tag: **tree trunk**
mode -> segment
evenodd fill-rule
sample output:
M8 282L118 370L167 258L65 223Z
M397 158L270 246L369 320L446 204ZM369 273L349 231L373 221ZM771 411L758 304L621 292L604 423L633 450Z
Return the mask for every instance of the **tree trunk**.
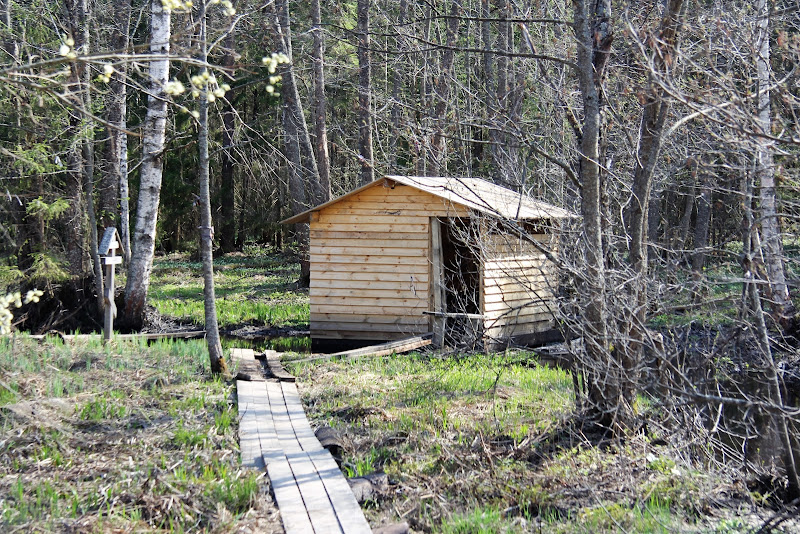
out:
M235 111L233 105L237 93L232 89L227 92L222 115L222 150L220 154L221 189L221 225L222 233L220 237L221 250L225 253L232 252L236 246L235 190L235 160L233 154L234 150L235 120ZM225 45L226 49L223 64L229 74L234 75L234 48L235 44L234 31L229 31Z
M598 0L594 7L591 22L585 0L573 0L574 15L573 26L577 41L577 73L584 114L582 133L579 145L579 163L581 186L582 239L586 269L583 281L585 300L584 348L587 359L583 366L587 385L590 414L603 426L610 428L627 421L629 407L624 402L622 393L623 379L620 364L612 354L608 334L608 314L606 305L604 248L602 230L602 205L600 166L601 108L600 88L602 83L605 61L601 56L609 53L613 37L610 28L611 0Z
M277 7L274 28L276 43L280 49L289 59L289 63L282 65L280 69L283 81L281 91L282 103L282 116L284 128L289 190L292 197L292 213L297 214L308 208L310 204L319 204L324 196L319 180L316 162L294 75L292 56L291 31L288 0L281 0ZM308 225L298 224L296 235L300 249L301 278L298 282L300 286L307 287L310 281L310 265L308 255Z
M312 0L312 7L313 43L312 56L314 68L314 94L313 117L315 137L315 152L319 177L320 188L322 193L321 203L329 200L331 196L330 173L330 160L329 155L326 123L327 109L327 102L325 90L324 59L324 34L322 29L321 12L321 0Z
M401 135L401 131L400 126L402 114L402 105L400 99L400 89L404 77L402 68L405 64L405 59L395 60L391 72L392 101L390 127L391 129L389 166L392 173L401 173L398 158L398 145ZM408 0L400 0L398 20L398 25L402 26L406 20L408 5ZM406 49L405 42L397 33L396 40L396 49L398 53Z
M227 366L221 345L216 311L213 266L213 237L214 233L212 224L209 177L208 124L208 84L200 90L198 123L199 193L200 225L199 231L200 245L200 253L202 265L204 286L204 308L206 337L209 353L211 373L216 374L228 374ZM201 61L204 65L208 63L205 2L200 2L200 33Z
M456 44L458 35L460 16L462 9L460 0L451 0L450 17L447 21L446 38L446 47L442 53L439 76L434 83L434 100L435 98L433 121L434 131L431 149L431 164L428 172L433 176L443 176L447 170L447 150L445 132L447 125L446 111L451 104L450 99L450 90L455 52L454 48Z
M357 0L357 30L358 42L357 51L359 67L358 106L359 140L358 144L361 167L361 184L366 185L374 180L374 166L372 140L371 99L372 99L371 78L369 22L369 0Z
M703 271L705 263L711 216L712 186L712 174L701 166L699 171L703 173L701 192L697 200L697 211L695 223L694 244L694 251L692 255L691 262L693 285L693 293L692 298L694 302L699 303L702 296L700 289L703 278Z
M668 0L661 22L659 33L653 47L653 57L649 61L649 80L640 122L637 156L635 160L632 193L625 223L629 238L629 261L633 272L628 285L632 305L631 316L626 322L629 326L625 340L619 340L623 367L627 381L635 385L638 381L646 334L645 330L647 305L648 242L648 212L654 175L661 147L663 130L671 103L665 90L661 87L659 79L668 78L670 67L677 59L678 32L684 0ZM633 403L634 389L629 387L624 390L626 402Z
M66 91L68 99L72 105L69 111L69 124L65 138L71 141L67 156L67 191L71 198L70 207L66 213L66 254L69 274L75 277L82 276L86 271L88 253L86 235L86 205L84 163L82 151L83 146L82 117L80 111L85 105L82 93L82 86L86 65L77 61L72 61L69 66L70 72ZM75 43L75 50L81 51L84 37L82 29L84 22L83 6L73 0L66 0L64 4L69 31Z
M162 180L165 133L167 114L167 96L164 90L169 75L170 27L170 12L163 7L161 0L151 0L151 30L150 53L154 58L150 61L148 101L142 134L142 161L140 169L140 185L135 226L132 245L133 249L129 265L125 294L124 320L133 328L141 328L144 322L145 308L155 248L155 236Z
M744 280L740 318L751 324L755 324L757 340L764 359L769 400L773 406L784 407L784 402L782 389L770 343L768 329L764 319L765 315L761 305L761 296L758 288L759 274L755 267L753 258L764 254L757 238L759 229L755 226L752 207L753 189L751 181L745 172L742 183L744 214L742 225L743 260ZM783 448L781 452L787 477L789 499L794 499L800 496L800 473L798 469L798 460L794 455L793 439L789 426L788 415L777 413L772 415L773 421Z
M756 178L759 184L760 218L762 238L762 248L769 287L769 295L773 317L782 322L794 313L787 285L783 262L784 257L777 205L777 194L773 161L773 141L763 137L756 137ZM771 118L770 91L771 77L769 29L769 12L771 3L766 0L758 0L757 12L758 16L755 42L758 98L757 122L762 133L766 136L771 135Z
M499 170L496 164L498 159L497 152L496 112L496 107L493 87L495 82L494 73L494 55L492 51L491 16L491 9L490 0L481 0L481 16L483 20L481 24L481 36L483 51L483 80L484 84L483 89L486 120L489 145L489 149L482 152L484 166L489 169L488 173L495 182L500 180Z

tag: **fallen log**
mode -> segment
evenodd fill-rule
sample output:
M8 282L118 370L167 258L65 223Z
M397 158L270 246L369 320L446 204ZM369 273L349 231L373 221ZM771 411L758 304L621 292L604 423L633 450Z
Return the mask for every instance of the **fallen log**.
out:
M407 352L432 344L432 333L427 333L422 335L389 342L383 344L370 346L337 353L327 354L321 354L299 359L289 360L285 360L289 363L296 363L336 358L341 358L376 357Z
M205 335L205 330L199 330L195 331L189 331L165 333L116 334L113 339L122 340L138 340L142 339L147 341L163 339L188 339L202 337ZM41 341L51 336L55 336L60 337L64 342L71 341L88 340L94 337L101 337L103 334L64 334L57 331L53 331L43 335L30 335L29 338Z

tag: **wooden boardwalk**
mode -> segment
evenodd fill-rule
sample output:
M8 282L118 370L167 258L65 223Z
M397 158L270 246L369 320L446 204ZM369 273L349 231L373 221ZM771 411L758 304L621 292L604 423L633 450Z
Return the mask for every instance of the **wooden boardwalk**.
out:
M258 381L237 380L237 387L240 421L240 443L243 466L262 469L266 468L287 534L302 533L370 533L371 529L346 480L330 453L319 443L306 417L296 385L291 381L272 378ZM253 350L247 349L232 349L233 360L255 361Z

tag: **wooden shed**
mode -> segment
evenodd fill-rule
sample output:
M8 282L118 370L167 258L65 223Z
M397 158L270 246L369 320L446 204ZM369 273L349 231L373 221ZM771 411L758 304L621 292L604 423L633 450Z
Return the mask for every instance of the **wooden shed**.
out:
M477 178L455 178L387 176L282 222L287 223L310 222L310 326L313 350L335 350L434 332L435 342L472 339L495 348L511 341L528 344L553 330L553 302L558 278L553 263L547 260L546 251L556 253L558 222L574 216L569 212Z

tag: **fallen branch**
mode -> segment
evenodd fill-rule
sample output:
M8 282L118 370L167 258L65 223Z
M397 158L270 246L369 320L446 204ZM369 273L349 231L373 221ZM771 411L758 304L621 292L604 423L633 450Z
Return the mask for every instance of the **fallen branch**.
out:
M391 354L408 352L431 344L432 340L432 333L427 333L422 335L386 343L379 345L370 346L332 354L322 354L294 360L286 360L287 363L297 363L336 358L342 359L349 358L386 356Z

